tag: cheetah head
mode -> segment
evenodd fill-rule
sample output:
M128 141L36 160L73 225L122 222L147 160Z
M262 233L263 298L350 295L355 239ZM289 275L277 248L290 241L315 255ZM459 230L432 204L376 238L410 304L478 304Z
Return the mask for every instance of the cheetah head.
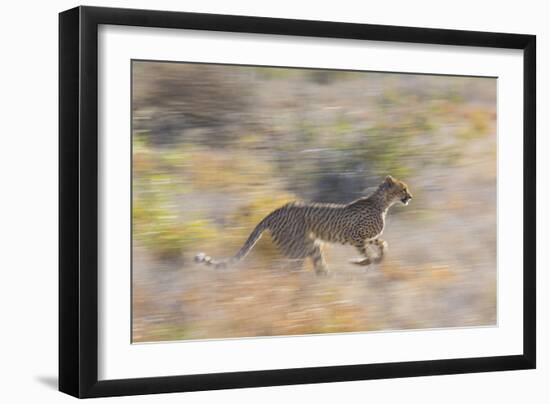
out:
M412 194L409 192L408 187L405 183L392 177L393 176L387 176L381 186L385 190L387 197L391 203L394 203L400 201L406 206L412 198Z

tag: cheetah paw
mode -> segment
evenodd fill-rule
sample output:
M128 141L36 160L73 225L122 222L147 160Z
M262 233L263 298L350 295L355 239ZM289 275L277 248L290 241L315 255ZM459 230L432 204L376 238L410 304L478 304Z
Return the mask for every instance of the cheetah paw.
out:
M356 265L365 266L370 265L372 262L370 258L353 258L355 259L350 259L349 262Z

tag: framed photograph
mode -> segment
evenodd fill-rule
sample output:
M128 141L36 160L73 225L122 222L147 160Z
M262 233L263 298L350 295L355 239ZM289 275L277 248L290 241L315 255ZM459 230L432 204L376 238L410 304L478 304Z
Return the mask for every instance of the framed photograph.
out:
M535 265L535 36L527 35L175 12L79 7L59 14L60 151L59 390L79 398L342 381L535 368Z

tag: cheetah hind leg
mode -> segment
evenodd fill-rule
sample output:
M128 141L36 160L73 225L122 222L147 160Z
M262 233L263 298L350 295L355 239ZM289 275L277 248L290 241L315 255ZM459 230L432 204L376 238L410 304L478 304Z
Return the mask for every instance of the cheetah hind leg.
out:
M310 255L313 263L314 269L317 275L327 275L329 272L328 267L325 261L322 251L321 244L316 242L313 247L313 249Z

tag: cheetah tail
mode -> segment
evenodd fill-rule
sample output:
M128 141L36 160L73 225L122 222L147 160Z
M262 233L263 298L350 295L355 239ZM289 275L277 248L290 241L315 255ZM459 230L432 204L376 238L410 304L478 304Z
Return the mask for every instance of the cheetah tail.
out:
M267 217L259 223L252 232L244 244L234 256L229 258L217 260L203 253L200 253L195 256L195 262L213 266L217 269L224 268L235 264L244 258L250 252L261 237L263 232L269 227Z

